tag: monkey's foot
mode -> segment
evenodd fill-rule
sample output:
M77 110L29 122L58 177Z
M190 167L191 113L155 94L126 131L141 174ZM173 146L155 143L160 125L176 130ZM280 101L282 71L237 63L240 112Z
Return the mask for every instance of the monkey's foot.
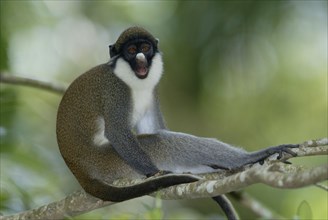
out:
M269 154L271 155L277 153L279 154L277 158L279 161L282 157L282 153L284 152L289 154L295 157L298 155L289 148L298 148L299 146L299 144L285 144L277 146L276 146L272 148L272 151L269 147L268 151L269 149Z
M257 151L259 152L254 152L253 155L255 160L250 163L255 163L259 162L262 166L263 164L265 159L266 159L272 155L274 154L278 154L277 159L278 160L280 160L282 157L283 153L287 153L295 157L298 155L290 149L293 148L297 148L301 145L297 144L282 144L284 145L280 145L267 148L263 150ZM290 162L285 162L288 163Z

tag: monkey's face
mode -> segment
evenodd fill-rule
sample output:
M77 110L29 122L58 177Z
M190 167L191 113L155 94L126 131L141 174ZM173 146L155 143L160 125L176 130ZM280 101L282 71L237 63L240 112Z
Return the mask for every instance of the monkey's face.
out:
M132 27L125 30L119 37L115 44L109 46L109 50L111 59L109 62L113 69L113 73L131 88L140 90L147 89L153 89L158 83L163 73L163 65L161 53L158 49L158 40L152 36L149 32L142 28L138 27Z
M129 63L131 68L139 79L145 79L148 75L152 59L154 56L154 48L151 42L145 39L137 39L126 43L123 47L122 54L123 58Z

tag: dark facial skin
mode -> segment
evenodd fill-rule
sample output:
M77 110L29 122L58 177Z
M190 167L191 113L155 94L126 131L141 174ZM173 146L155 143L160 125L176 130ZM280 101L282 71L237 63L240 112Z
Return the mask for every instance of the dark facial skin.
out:
M149 66L151 65L151 61L154 55L154 50L153 46L149 41L141 39L138 39L127 43L123 48L122 54L124 59L129 63L131 67L134 71L137 77L141 79L145 79L148 75ZM143 54L144 56L141 55Z

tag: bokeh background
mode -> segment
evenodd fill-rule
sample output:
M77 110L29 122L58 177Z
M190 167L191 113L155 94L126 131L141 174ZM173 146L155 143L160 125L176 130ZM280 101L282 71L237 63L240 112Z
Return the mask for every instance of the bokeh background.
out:
M1 70L17 75L67 85L79 75L94 66L109 61L108 45L114 42L124 29L133 25L143 26L160 39L160 48L164 54L165 73L160 86L162 108L168 125L172 130L218 138L223 141L237 146L241 146L250 151L283 143L298 143L303 141L327 136L327 1L253 1L1 1ZM1 185L0 210L1 214L9 214L29 209L61 199L80 187L62 160L56 143L55 128L56 112L61 96L37 89L0 84ZM202 199L183 201L160 201L146 196L85 214L77 219L133 219L137 218L216 219L221 215L216 206L210 199ZM327 193L313 186L294 190L275 189L258 184L244 189L277 214L290 218L300 214L317 219L327 219ZM327 157L293 159L292 161L309 167L327 162ZM255 217L249 210L234 202L243 220Z

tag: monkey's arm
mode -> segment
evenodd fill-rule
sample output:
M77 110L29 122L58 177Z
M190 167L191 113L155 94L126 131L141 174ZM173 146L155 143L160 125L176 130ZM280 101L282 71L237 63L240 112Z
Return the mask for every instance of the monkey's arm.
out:
M117 85L112 92L104 93L103 106L104 132L105 138L107 138L112 148L114 148L120 158L121 158L132 168L139 173L147 176L151 176L159 172L159 169L155 166L153 162L147 154L141 147L135 135L133 134L131 122L131 104L129 98L123 98L117 95L127 91L126 85L125 85L120 81L116 81ZM113 103L115 103L116 107L112 108ZM129 94L123 94L127 97L129 97ZM110 83L106 86L110 87ZM113 80L117 80L115 77Z
M137 139L130 130L126 129L119 125L115 126L108 126L105 130L105 135L110 141L111 145L122 159L130 166L138 172L146 176L151 176L159 172L159 169L157 168L149 157L141 147Z

